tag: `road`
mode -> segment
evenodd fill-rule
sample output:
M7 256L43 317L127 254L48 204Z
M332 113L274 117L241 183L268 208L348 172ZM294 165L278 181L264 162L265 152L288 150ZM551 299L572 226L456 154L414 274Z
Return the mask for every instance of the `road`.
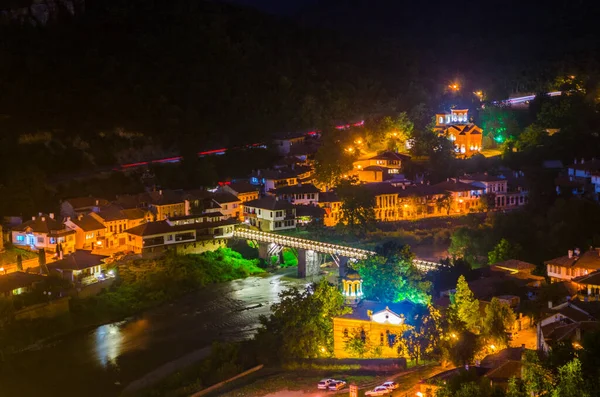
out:
M106 325L65 337L36 351L31 351L12 357L0 367L0 397L18 396L103 397L117 396L127 385L163 365L210 345L215 340L238 340L251 337L259 325L258 316L268 314L271 305L277 301L280 292L292 286L306 286L306 280L293 279L279 274L263 277L254 277L210 286L171 303L147 312L137 317ZM294 268L286 272L293 275Z

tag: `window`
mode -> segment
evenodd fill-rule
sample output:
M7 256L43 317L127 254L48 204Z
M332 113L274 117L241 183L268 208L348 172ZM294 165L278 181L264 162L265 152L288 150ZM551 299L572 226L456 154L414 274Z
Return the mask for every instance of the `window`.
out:
M16 241L19 242L23 242L24 240L24 236L22 235L17 235L16 237Z
M343 331L343 335L346 339L348 336L348 330L346 327Z
M94 237L94 233L92 232L93 233L88 233L85 235L85 239L87 240L95 238Z
M173 235L168 235L167 237L167 241L172 241L173 239Z
M282 222L278 221L279 222L275 222L275 228L280 228L282 224Z
M50 244L56 244L56 238L52 237L50 239Z
M384 335L382 331L380 334L380 346L383 346L384 342Z
M37 240L38 243L43 244L44 242L44 237L38 237Z
M110 229L111 234L114 230L114 225L111 225L110 228Z

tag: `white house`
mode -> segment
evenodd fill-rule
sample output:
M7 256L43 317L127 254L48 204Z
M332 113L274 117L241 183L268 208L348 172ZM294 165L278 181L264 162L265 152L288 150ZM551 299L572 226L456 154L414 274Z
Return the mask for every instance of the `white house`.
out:
M296 227L296 209L293 204L285 200L281 200L271 196L255 200L250 201L243 203L244 216L245 222L263 231L275 231L288 229L292 229Z

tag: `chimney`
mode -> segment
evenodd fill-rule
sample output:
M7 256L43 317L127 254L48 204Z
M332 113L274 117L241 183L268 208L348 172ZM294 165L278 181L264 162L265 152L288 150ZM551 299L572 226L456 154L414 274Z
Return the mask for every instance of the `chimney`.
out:
M32 216L32 220L35 221L36 220L36 216Z
M584 164L585 161L584 158L582 158L580 164Z
M50 213L49 215L50 219L55 219L54 213Z
M551 309L552 309L553 305L552 301L550 299L548 302L548 308Z
M261 171L259 168L257 171L257 176L260 176L261 175Z
M99 201L97 198L95 201L95 205L98 206L99 206Z
M40 218L42 216L42 212L39 212L38 215Z
M161 197L163 193L162 189L160 190L159 191L159 195L161 195Z
M42 222L45 222L46 219L45 216L42 216L41 219Z
M574 251L574 255L577 257L579 257L581 253L580 249L577 246Z
M568 250L568 257L569 259L573 258L573 250Z

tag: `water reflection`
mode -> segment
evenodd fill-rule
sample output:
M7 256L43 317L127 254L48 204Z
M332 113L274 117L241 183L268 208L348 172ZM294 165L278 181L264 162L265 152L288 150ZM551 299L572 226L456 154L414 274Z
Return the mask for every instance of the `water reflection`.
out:
M97 361L104 367L117 364L117 358L129 350L142 349L146 346L147 336L144 331L148 328L149 323L147 319L139 319L130 322L126 321L102 325L97 328L94 332L94 349Z

